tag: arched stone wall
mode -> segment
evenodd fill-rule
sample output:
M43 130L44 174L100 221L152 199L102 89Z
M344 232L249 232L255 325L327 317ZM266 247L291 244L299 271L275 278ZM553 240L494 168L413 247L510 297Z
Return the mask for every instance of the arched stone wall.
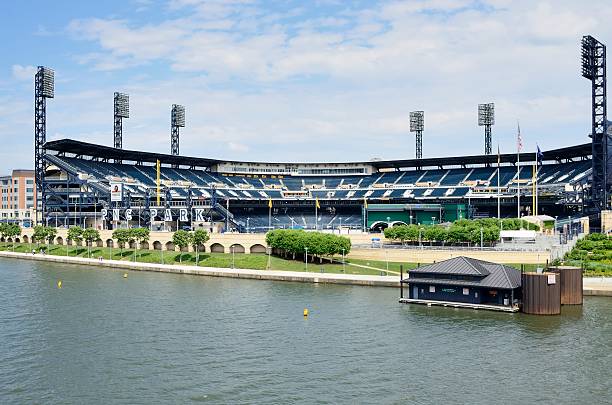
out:
M106 247L111 248L115 247L114 246L114 240L112 239L107 239L106 242Z
M267 252L266 247L260 244L255 244L250 247L250 253L255 254L259 254L263 253L264 254Z
M141 242L140 247L140 249L145 250L149 250L149 243L147 242Z
M59 235L56 239L56 244L59 245L63 245L64 243L64 239L60 236ZM26 236L24 236L24 243L26 240Z
M233 253L245 253L245 247L240 244L232 244L230 247L230 252L231 254L233 250Z
M213 243L210 247L210 251L216 253L224 253L225 251L224 246L218 243Z
M104 246L104 242L100 239L99 239L94 243L96 243L96 247L102 247Z
M24 243L29 243L29 239L28 235L24 235L23 238Z
M168 252L169 251L174 251L175 249L174 243L170 241L165 244L165 247Z
M159 241L154 241L153 244L153 249L156 250L162 250L162 243Z

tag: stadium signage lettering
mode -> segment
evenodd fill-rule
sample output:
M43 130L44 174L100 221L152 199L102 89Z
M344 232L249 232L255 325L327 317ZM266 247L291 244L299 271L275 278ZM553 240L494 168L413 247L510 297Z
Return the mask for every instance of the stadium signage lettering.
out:
M157 221L162 220L168 222L174 221L176 218L180 222L189 222L189 209L182 208L178 210L178 215L173 215L173 209L163 209L163 212L157 209L150 209L149 212L150 221ZM125 220L129 221L133 220L135 211L139 210L130 208L124 209L114 208L110 211L112 215L112 221L116 221ZM206 209L198 208L192 210L193 216L193 221L200 222L204 222L207 220L204 215ZM107 209L102 209L100 213L103 219L107 219L109 212Z

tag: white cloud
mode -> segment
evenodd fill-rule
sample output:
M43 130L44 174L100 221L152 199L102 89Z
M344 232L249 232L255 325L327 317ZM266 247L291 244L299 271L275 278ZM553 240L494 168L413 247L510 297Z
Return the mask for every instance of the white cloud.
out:
M228 142L228 147L230 151L235 152L247 152L249 151L249 147L246 145L240 143L234 142Z
M24 66L17 64L12 65L12 74L16 80L25 81L29 80L33 82L34 76L36 74L37 68L30 65Z

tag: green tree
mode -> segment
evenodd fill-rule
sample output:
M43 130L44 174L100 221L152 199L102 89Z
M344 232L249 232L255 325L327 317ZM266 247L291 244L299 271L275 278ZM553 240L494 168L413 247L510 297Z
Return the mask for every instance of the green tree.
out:
M199 247L205 244L210 238L209 234L204 230L200 229L197 229L192 233L191 242L194 249L196 253L196 266L198 265L199 261Z
M149 241L150 235L150 231L148 228L144 228L135 228L129 229L129 239L135 242L136 246L136 249L140 250L142 243ZM136 252L135 255L136 258Z
M0 223L0 235L4 238L5 246L6 246L7 239L10 232L9 229L9 224L7 223Z
M53 242L57 234L57 229L53 227L46 227L46 232L47 250L49 247L48 245Z
M83 238L83 229L77 226L73 226L68 229L67 234L67 240L74 242L74 244L77 244L81 242Z
M48 230L47 227L40 225L36 225L33 229L33 233L32 237L36 242L38 248L40 246L40 242L43 241L43 243L46 239Z
M120 255L122 259L123 257L123 249L126 243L130 241L131 237L130 230L125 228L118 228L113 231L112 235L113 239L117 240L118 243L120 247Z
M99 231L93 228L87 228L83 230L82 235L83 238L86 242L88 249L88 257L91 258L91 247L93 242L98 240L99 238L100 240L100 235Z
M191 234L184 230L177 230L173 235L173 244L179 247L179 262L182 263L182 253L183 249L189 246L191 241Z

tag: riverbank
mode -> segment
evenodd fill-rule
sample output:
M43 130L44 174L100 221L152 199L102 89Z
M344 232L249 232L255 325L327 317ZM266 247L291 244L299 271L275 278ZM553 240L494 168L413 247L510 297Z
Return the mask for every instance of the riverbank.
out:
M0 251L0 257L6 257L19 259L71 264L77 264L135 271L158 272L204 276L267 280L310 283L324 283L398 288L400 276L396 275L379 276L371 275L315 273L291 271L244 269L232 269L186 265L174 264L170 265L155 263L131 262L120 260L93 259L78 257L45 255L4 251ZM589 277L584 279L583 288L585 296L612 296L612 278L602 278Z
M317 273L270 270L240 269L230 269L176 264L164 265L156 263L130 262L126 261L101 259L47 255L0 251L0 257L7 257L28 260L33 260L60 263L85 265L135 271L162 272L167 273L184 274L215 277L221 277L283 281L313 283L321 283L389 287L399 288L399 276L386 276L343 274Z

